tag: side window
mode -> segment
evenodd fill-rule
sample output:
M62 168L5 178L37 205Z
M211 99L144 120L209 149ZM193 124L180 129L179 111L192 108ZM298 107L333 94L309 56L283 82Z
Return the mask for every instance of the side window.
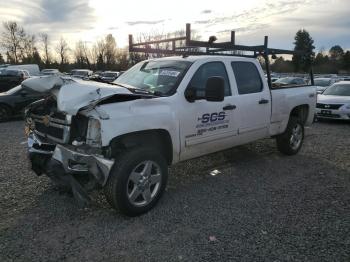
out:
M223 78L225 83L225 96L230 96L231 94L231 89L229 83L227 72L225 66L222 62L209 62L207 63L202 65L196 72L191 80L191 81L189 85L190 87L196 90L196 95L199 97L204 97L205 93L205 88L207 80L209 77L218 76Z
M254 63L250 62L232 62L231 64L236 81L239 94L244 94L257 93L262 91L263 89L263 84L259 73Z

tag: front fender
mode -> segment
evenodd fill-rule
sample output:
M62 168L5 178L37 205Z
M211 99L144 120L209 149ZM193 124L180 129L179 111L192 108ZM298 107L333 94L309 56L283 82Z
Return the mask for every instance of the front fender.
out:
M100 119L101 125L101 130L102 146L108 146L113 138L127 134L141 131L154 130L156 129L168 131L171 139L173 151L173 161L176 162L180 151L179 130L179 122L176 115L176 111L171 109L171 103L167 97L160 97L162 98L146 99L140 99L126 102L101 105L100 108L109 115L109 119Z

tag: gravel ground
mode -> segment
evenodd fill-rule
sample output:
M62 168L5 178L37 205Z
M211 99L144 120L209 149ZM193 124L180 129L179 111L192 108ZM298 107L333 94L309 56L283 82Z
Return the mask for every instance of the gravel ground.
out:
M101 194L95 193L93 207L80 209L70 196L56 192L46 176L37 177L29 168L25 151L22 122L0 123L0 261L176 261L350 261L350 123L318 122L306 130L306 141L300 153L292 157L283 156L275 150L275 142L268 139L182 163L171 168L167 191L156 208L141 217L127 218L120 215L107 204ZM214 168L222 172L215 176L209 175Z

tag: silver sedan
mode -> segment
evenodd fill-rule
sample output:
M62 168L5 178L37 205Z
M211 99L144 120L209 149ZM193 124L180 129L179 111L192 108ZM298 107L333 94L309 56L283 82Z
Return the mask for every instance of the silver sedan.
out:
M316 118L328 118L344 120L350 120L350 82L343 81L335 84L326 89L323 93L318 95L317 99L316 110Z

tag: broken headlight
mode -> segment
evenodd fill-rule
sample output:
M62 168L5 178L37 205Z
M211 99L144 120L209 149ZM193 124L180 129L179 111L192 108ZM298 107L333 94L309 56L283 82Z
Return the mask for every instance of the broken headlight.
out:
M100 147L102 146L101 135L101 124L99 120L92 118L90 118L88 124L87 132L86 137L86 144L91 146L94 147Z
M31 117L26 117L25 122L24 132L26 137L28 137L31 132L35 129L35 123L32 119Z

